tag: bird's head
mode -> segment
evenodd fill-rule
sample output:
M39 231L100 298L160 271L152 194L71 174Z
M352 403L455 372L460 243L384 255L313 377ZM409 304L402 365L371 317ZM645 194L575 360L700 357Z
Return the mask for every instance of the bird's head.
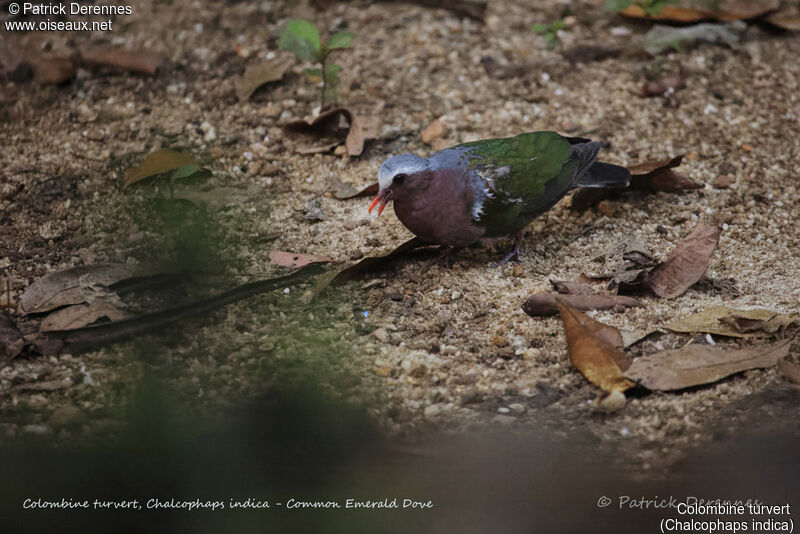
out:
M429 160L410 154L402 154L388 159L380 166L378 179L379 191L369 208L369 214L377 204L379 216L390 201L403 196L409 191L413 191L430 167Z

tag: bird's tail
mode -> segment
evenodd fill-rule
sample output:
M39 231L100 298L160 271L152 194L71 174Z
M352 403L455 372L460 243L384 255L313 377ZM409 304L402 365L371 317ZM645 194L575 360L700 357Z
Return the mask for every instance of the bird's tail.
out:
M599 162L595 162L579 179L576 185L579 187L594 188L623 188L629 185L631 178L631 174L626 168L616 165Z

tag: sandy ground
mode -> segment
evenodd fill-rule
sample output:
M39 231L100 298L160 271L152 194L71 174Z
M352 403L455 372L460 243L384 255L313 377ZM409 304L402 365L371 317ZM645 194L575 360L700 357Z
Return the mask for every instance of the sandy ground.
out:
M433 431L455 432L495 424L524 433L544 429L562 436L579 429L602 449L620 451L635 470L660 467L721 436L779 428L797 429L797 396L775 369L754 370L690 391L636 396L617 414L601 414L590 403L600 392L570 366L559 318L531 319L520 308L528 294L549 288L549 280L573 280L599 267L591 259L620 241L639 237L661 260L701 220L719 219L726 224L708 275L734 281L735 289L716 291L695 288L673 300L644 299L645 307L591 315L626 331L647 331L675 318L719 304L797 312L800 293L798 164L800 157L800 40L752 25L745 32L743 45L733 49L707 45L664 57L665 68L683 67L687 86L668 97L643 98L637 95L650 59L632 55L573 65L529 30L534 23L561 17L562 2L492 2L485 26L444 11L404 5L351 3L309 13L323 28L355 31L354 47L336 57L342 67L340 101L361 116L380 119L379 135L361 156L348 161L332 154L298 155L279 126L313 113L319 88L302 75L299 61L285 78L242 103L235 96L235 80L247 65L278 54L276 39L288 19L298 14L278 2L144 2L112 34L35 35L57 51L90 43L152 48L169 57L169 67L154 77L80 70L75 80L60 87L4 82L0 158L0 266L15 295L45 273L75 265L146 260L158 255L147 244L155 232L145 207L149 198L164 194L163 182L122 188L122 173L156 148L169 147L197 154L215 174L204 183L184 187L215 191L214 220L219 233L212 246L232 281L245 282L284 272L267 258L271 249L320 254L343 264L390 250L412 236L388 209L378 220L367 216L368 199L336 200L336 180L365 186L374 181L381 161L402 151L428 155L435 150L421 141L420 132L437 117L447 126L443 144L550 129L605 141L602 160L625 165L687 153L682 171L705 186L696 192L626 197L578 215L563 202L528 227L521 266L488 267L509 243L463 250L449 263L433 257L409 260L367 280L336 288L310 305L300 288L231 305L207 318L182 323L174 339L148 338L84 354L18 358L0 371L0 430L9 437L38 432L66 436L110 433L141 376L162 376L185 405L210 410L247 401L266 386L257 370L271 369L267 382L301 379L310 368L319 388L365 407L387 436L426 441ZM563 38L565 48L582 45L627 49L633 37L611 29L630 28L634 37L647 29L577 1ZM672 334L646 340L633 349L636 355L687 343L692 337ZM488 56L501 65L534 65L512 79L489 77L480 60ZM303 214L312 201L319 202L324 220L311 222ZM729 188L712 185L721 174L736 178ZM54 391L36 391L35 383L62 382ZM797 343L788 358L798 360Z

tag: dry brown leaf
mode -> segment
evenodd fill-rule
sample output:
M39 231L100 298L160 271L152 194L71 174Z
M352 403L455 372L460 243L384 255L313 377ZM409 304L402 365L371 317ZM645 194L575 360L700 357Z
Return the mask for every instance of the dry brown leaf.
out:
M749 369L771 367L788 354L791 339L776 345L735 350L728 350L708 345L691 344L678 350L662 351L635 359L630 368L626 371L625 376L630 379L636 381L649 389L657 391L671 391L716 382L726 377Z
M796 3L793 6L785 1L779 10L766 16L762 20L787 31L800 31L800 3Z
M717 10L698 8L696 0L685 0L677 6L665 6L657 14L649 15L640 7L635 4L620 12L624 15L635 18L647 18L657 20L666 20L685 23L694 22L707 19L715 19L721 21L748 19L756 18L777 9L780 4L780 0L721 0Z
M563 300L573 307L581 311L598 310L611 310L620 311L626 307L637 307L642 305L639 301L631 297L615 295L588 294L567 295L563 294L542 293L532 295L523 304L522 308L525 313L531 316L544 316L557 314L559 310L557 300Z
M84 327L103 319L111 321L117 321L128 318L130 315L124 307L119 299L99 298L88 304L78 304L54 311L44 318L39 328L41 332L71 330Z
M657 295L662 298L674 298L683 294L687 289L700 280L709 266L721 232L721 227L717 224L710 225L703 223L698 223L692 233L679 243L669 256L665 262L655 267L647 274L644 284Z
M25 291L20 298L20 309L24 315L32 313L43 313L59 307L83 303L87 301L87 293L86 288L90 286L100 286L107 287L123 280L137 276L145 276L144 271L136 266L122 264L99 264L95 265L80 266L48 274L34 281Z
M608 392L617 391L623 392L635 384L623 376L622 369L627 366L627 357L621 349L622 340L618 330L588 317L573 307L564 298L558 298L557 302L566 334L568 350L572 364L590 381Z
M327 257L305 254L301 254L275 250L269 252L269 259L280 266L296 269L314 263L324 263L334 261Z
M278 57L271 60L267 60L257 64L248 66L243 74L236 82L236 93L240 102L247 101L258 88L268 83L277 81L282 79L286 71L293 62L285 57Z
M784 358L778 361L778 365L779 369L785 378L791 382L800 385L800 366L794 363L790 362Z
M316 118L310 123L303 120L293 121L283 126L284 132L289 135L300 135L317 139L328 137L339 137L340 124L343 119L347 122L347 134L345 140L348 156L359 156L363 151L365 139L374 137L377 132L377 124L374 120L364 121L368 128L362 127L362 121L352 112L345 108L336 108L323 113ZM341 144L337 141L333 146Z
M166 172L190 165L200 165L191 155L179 152L169 149L161 149L147 155L139 166L128 169L125 174L124 181L124 185L127 186L150 177Z
M444 125L440 119L436 119L424 129L421 133L421 138L423 142L427 144L431 144L432 142L441 138L446 134L446 130Z
M80 54L83 62L89 65L111 67L141 74L154 75L165 60L163 55L147 50L131 50L119 48L96 48L82 50Z
M337 272L325 285L337 285L352 280L358 279L384 268L393 262L406 256L414 250L428 246L416 237L408 241L397 247L387 254L380 256L367 257L352 265Z
M754 337L771 337L797 320L798 316L783 314L765 309L738 310L723 306L715 306L697 313L675 320L666 325L666 328L676 332L692 333L699 332L725 336L745 338Z
M630 189L641 190L648 190L652 192L675 192L702 188L702 185L675 171L673 169L681 164L685 155L680 155L673 158L643 163L629 168L632 176Z

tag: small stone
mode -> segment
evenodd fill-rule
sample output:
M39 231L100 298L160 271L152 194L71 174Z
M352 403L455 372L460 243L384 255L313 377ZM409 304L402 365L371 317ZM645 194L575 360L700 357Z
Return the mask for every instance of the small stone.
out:
M517 413L524 413L526 410L525 406L519 403L513 403L508 405L508 407L512 412Z
M423 413L426 418L430 417L434 417L438 415L442 412L442 408L441 404L432 404L425 408Z
M512 267L512 276L517 278L525 276L524 275L524 271L522 265L518 264L514 264Z
M23 433L37 435L48 435L51 431L50 427L46 425L35 424L31 424L23 427L22 429Z
M383 343L384 343L388 342L389 338L389 334L385 328L377 328L372 334L377 340Z
M508 346L510 342L508 338L504 336L499 335L495 335L491 340L494 345L498 347L503 347Z
M607 200L602 200L604 201L599 202L597 206L598 211L604 215L610 217L614 217L617 212L617 205Z
M308 220L313 221L321 221L326 219L322 211L321 205L319 201L315 199L306 204L304 217Z
M436 119L422 131L421 136L423 142L427 144L431 143L435 140L439 139L445 135L446 131L444 124L442 123L440 119Z
M599 410L610 413L622 409L625 405L627 400L623 392L616 390L594 403Z
M364 253L359 249L355 249L349 256L350 260L355 261L360 259L364 257Z
M717 177L713 182L714 187L721 189L729 188L737 180L733 176L728 174L724 174Z
M369 221L366 219L358 219L360 220L353 219L349 219L343 222L343 227L347 230L352 230L358 227L368 225Z
M497 411L502 414L507 414L511 412L510 408L506 407L499 407Z

